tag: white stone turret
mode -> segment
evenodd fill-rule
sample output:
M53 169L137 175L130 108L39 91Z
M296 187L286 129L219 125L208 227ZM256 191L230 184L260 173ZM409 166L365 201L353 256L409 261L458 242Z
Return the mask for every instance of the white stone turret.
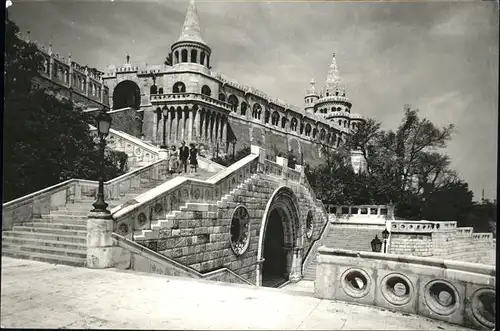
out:
M314 78L312 78L310 82L310 85L307 91L304 99L305 101L305 111L309 113L314 113L314 106L317 101L319 97L316 91Z
M210 61L211 49L202 37L200 23L194 0L190 0L188 6L183 26L179 39L171 46L172 56L172 62L173 66L185 66L186 63L191 65L192 64L204 66L205 68L210 69Z

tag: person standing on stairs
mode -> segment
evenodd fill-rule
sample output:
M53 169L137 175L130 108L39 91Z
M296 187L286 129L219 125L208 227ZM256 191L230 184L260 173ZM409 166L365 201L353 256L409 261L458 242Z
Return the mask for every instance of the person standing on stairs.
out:
M182 145L180 148L179 153L179 157L180 161L181 171L183 170L185 174L187 171L187 161L189 157L190 153L189 154L189 149L186 145L185 147L185 141L182 141Z
M198 164L197 157L198 151L196 148L194 143L191 143L190 145L189 156L189 160L191 171L192 172L197 172L197 168Z
M171 149L169 152L169 173L172 174L175 172L177 172L179 168L178 161L179 155L175 145L173 145L172 144Z

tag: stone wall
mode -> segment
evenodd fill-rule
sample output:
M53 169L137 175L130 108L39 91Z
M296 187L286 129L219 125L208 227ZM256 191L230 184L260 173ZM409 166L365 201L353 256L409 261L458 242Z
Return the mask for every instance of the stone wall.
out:
M112 125L113 129L122 131L128 134L136 137L140 137L142 130L142 124L143 112L137 112L135 109L132 108L121 111L112 111L109 113L112 118Z
M321 299L345 301L360 304L377 306L383 308L422 316L481 330L492 330L495 326L496 271L494 266L474 264L463 262L432 258L333 249L322 247L319 252L315 284L315 295Z
M389 240L389 253L405 255L412 255L426 257L430 256L456 260L477 263L496 264L496 246L491 233L473 233L473 228L456 228L456 222L437 222L419 221L415 222L407 221L389 221L387 229L391 229Z
M263 174L252 176L251 181L242 186L230 197L228 201L215 208L204 211L184 211L173 221L172 228L158 230L165 239L140 240L139 243L181 264L188 266L201 273L205 273L225 267L229 269L246 280L254 284L256 280L258 246L263 216L266 205L274 191L284 183L279 180ZM245 206L249 212L250 222L250 245L244 254L240 256L235 255L231 249L230 226L234 211L237 206ZM300 219L304 223L309 210L313 211L314 224L312 237L304 241L303 252L307 252L313 242L320 236L320 232L324 225L315 208L311 195L298 185L289 183L287 184L292 187L298 198L299 203Z

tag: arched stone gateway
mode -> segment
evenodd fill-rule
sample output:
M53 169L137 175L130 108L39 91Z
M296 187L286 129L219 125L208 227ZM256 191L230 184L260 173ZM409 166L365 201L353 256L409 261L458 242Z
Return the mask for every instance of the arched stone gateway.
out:
M301 274L303 238L302 228L300 222L298 203L296 196L290 188L283 186L275 190L267 204L263 217L260 229L259 242L257 255L258 263L256 284L260 286L277 287L288 280L295 282L301 279Z
M113 109L119 109L129 107L139 111L141 102L140 90L138 86L134 81L126 80L121 82L114 88L113 93Z

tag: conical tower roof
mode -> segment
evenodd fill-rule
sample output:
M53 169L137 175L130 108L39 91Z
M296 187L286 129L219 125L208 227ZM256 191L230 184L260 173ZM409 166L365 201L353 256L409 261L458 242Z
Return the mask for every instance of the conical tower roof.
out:
M310 84L308 89L307 90L307 95L316 95L316 91L315 82L314 78L312 78L309 84Z
M198 16L197 11L194 0L189 0L189 2L181 34L177 42L189 41L193 42L197 42L206 45L205 41L203 40Z
M335 53L333 53L332 61L327 75L324 88L325 92L332 92L336 91L339 87L341 82L341 78L339 74L338 66L337 65Z

